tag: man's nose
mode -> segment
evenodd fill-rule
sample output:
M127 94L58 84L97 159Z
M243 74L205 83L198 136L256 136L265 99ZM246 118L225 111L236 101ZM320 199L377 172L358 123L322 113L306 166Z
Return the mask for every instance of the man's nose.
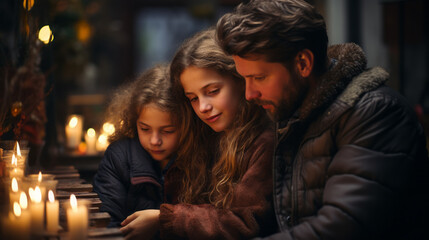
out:
M248 80L246 81L245 96L248 101L261 97L261 94L255 87L252 82L253 81Z

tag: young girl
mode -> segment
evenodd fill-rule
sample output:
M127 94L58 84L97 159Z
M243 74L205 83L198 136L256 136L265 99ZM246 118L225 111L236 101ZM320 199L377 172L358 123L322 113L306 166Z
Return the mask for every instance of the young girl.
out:
M175 83L175 89L179 89L177 96L185 104L181 107L193 109L192 118L193 133L188 136L194 142L181 145L177 159L166 177L165 187L166 197L171 204L162 204L160 210L148 211L140 211L132 215L125 220L121 229L128 239L135 236L148 237L146 227L159 224L161 239L245 239L272 233L275 222L271 204L272 196L272 162L274 143L274 134L271 123L263 109L245 100L244 93L244 80L237 74L232 58L224 54L216 43L213 29L198 34L183 44L176 54L171 64L172 79Z
M117 91L110 103L107 113L107 120L114 124L116 130L109 140L112 142L106 150L94 180L94 190L98 193L102 203L100 210L108 212L111 216L110 227L118 226L127 216L139 210L148 209L158 209L163 199L163 175L175 156L180 140L180 124L184 118L180 114L177 102L173 99L168 66L160 65L147 71L133 82L126 85Z

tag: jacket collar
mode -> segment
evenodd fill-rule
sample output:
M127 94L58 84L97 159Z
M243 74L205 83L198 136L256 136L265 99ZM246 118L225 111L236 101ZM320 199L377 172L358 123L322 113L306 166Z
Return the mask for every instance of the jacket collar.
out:
M320 114L341 94L353 78L365 70L367 62L365 55L362 49L357 45L353 43L334 45L328 48L328 56L332 61L330 68L325 74L320 77L318 86L311 90L292 118L279 123L279 133L281 134L287 131L288 122L306 122Z

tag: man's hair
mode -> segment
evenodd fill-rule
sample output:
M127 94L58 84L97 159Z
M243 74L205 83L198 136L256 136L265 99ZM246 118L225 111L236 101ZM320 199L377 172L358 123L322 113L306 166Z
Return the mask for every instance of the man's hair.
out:
M313 52L315 61L314 68L314 73L319 74L325 72L326 68L328 38L324 19L315 9L315 8L303 0L252 0L248 3L242 3L231 13L226 14L217 22L217 39L221 47L227 54L240 56L245 58L251 55L262 56L269 62L279 62L285 64L291 63L291 62L298 52L304 49L308 49Z

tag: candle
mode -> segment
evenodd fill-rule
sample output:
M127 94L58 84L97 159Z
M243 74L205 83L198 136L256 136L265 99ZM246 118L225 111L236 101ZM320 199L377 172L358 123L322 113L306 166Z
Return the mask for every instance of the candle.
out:
M67 209L67 215L68 233L69 239L86 239L87 237L88 223L88 210L86 205L82 203L78 204L77 200L74 194L71 194L70 199L70 205Z
M96 151L96 133L94 129L93 128L89 128L85 136L85 141L87 145L87 153L90 154L94 154Z
M21 191L21 192L19 200L19 204L21 208L21 217L22 227L19 231L23 231L23 239L26 239L30 234L31 222L31 218L30 213L28 210L28 204L27 197L25 193Z
M65 129L67 141L67 147L72 149L76 149L80 143L81 142L82 128L83 123L82 116L76 115L71 115Z
M21 209L20 205L14 201L12 211L5 217L4 217L2 222L3 232L2 236L6 239L11 240L26 240L30 239L30 234L29 230L30 226L30 217L27 212Z
M96 145L96 150L99 151L105 151L109 143L108 142L107 136L104 132L103 134L100 134L97 140Z
M48 195L48 199L50 200L46 203L46 207L47 227L47 231L52 233L56 233L58 231L59 221L59 203L57 199L56 201L52 190L49 190Z
M22 178L24 176L24 172L23 169L19 168L18 167L18 160L15 155L16 154L12 154L12 159L11 163L12 167L12 170L10 170L9 175L10 178Z
M29 193L31 201L30 206L31 220L32 232L34 233L38 233L44 230L44 204L42 201L42 197L41 192L39 186L35 186L37 187L33 190L32 188L29 189Z
M10 206L13 207L13 203L19 201L19 194L18 189L19 191L17 179L14 177L13 176L11 183L11 187L9 193Z

